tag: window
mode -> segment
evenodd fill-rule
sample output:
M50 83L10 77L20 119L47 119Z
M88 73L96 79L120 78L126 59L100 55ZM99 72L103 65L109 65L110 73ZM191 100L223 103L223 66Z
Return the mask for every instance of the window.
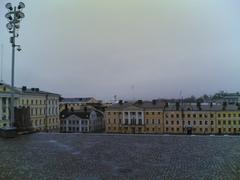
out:
M179 118L179 114L176 114L176 117Z
M221 116L221 114L218 114L219 119Z
M116 112L112 113L115 115L116 115Z
M202 125L202 121L199 121L199 124Z
M192 122L188 121L188 125L192 124L190 123Z
M166 114L165 117L168 118L168 114Z
M160 124L160 120L158 120L158 124Z
M196 118L196 114L193 114L193 117Z
M235 121L234 119L233 124L236 125L236 120Z
M226 125L226 121L224 119L223 124Z
M162 113L158 112L158 116L159 115Z
M152 112L152 116L153 115L156 113Z
M221 121L219 120L218 119L218 124L221 125Z
M202 114L199 114L199 117L202 118Z
M210 117L213 118L215 116L212 114L210 114Z
M228 114L228 117L231 117L231 114Z
M172 126L174 123L174 121L171 121Z
M152 119L152 124L154 124L154 119Z
M171 118L174 118L174 116L175 115L171 114Z
M168 128L166 128L166 131L168 131Z
M228 124L231 125L231 121L229 120L228 119Z
M223 114L223 117L226 117L226 114Z
M146 112L146 116L147 115L150 113Z
M208 121L205 121L205 125L208 125Z
M179 121L177 121L177 125L179 125Z
M174 128L171 128L172 131L174 131Z
M168 121L166 121L166 124L168 124Z
M139 124L142 125L142 119L139 119Z
M211 121L211 125L215 124L214 123L214 121Z
M193 124L196 125L196 121L194 119Z
M188 116L189 119L191 116L191 114L186 115Z

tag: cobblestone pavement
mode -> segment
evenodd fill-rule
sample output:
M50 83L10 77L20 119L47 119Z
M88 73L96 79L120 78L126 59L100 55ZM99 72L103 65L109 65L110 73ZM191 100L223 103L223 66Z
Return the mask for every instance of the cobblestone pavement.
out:
M93 134L47 134L41 133L39 134L27 135L19 137L15 139L0 139L0 179L6 180L11 179L71 179L76 180L85 179L89 180L110 179L209 179L240 179L240 136L174 136L130 135L115 135Z

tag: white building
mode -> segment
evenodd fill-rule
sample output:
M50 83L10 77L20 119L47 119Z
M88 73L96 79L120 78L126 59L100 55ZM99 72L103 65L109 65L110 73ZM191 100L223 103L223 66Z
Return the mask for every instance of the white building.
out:
M62 112L61 115L61 119L60 132L71 133L90 132L95 132L104 129L103 113L99 111L95 110L89 110L86 109L82 111L81 110L77 111L69 111L67 110Z

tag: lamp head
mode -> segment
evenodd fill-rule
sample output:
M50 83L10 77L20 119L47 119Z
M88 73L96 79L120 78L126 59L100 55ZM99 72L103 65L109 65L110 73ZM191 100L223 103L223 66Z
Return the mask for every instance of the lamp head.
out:
M13 10L12 4L10 3L8 3L4 6L11 11Z
M25 8L25 4L22 2L20 2L18 6L19 11L20 10L24 8Z
M11 16L11 12L8 12L5 16L8 20L12 21L13 19L12 14Z

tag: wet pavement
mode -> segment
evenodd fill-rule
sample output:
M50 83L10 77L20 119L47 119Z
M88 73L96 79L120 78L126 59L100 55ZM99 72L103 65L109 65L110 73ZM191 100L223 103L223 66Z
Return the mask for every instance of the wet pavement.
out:
M30 179L71 179L75 180L84 179L90 180L107 179L240 179L240 136L185 136L121 135L87 134L47 134L42 133L22 136L15 139L0 139L0 179L21 179L25 180Z

